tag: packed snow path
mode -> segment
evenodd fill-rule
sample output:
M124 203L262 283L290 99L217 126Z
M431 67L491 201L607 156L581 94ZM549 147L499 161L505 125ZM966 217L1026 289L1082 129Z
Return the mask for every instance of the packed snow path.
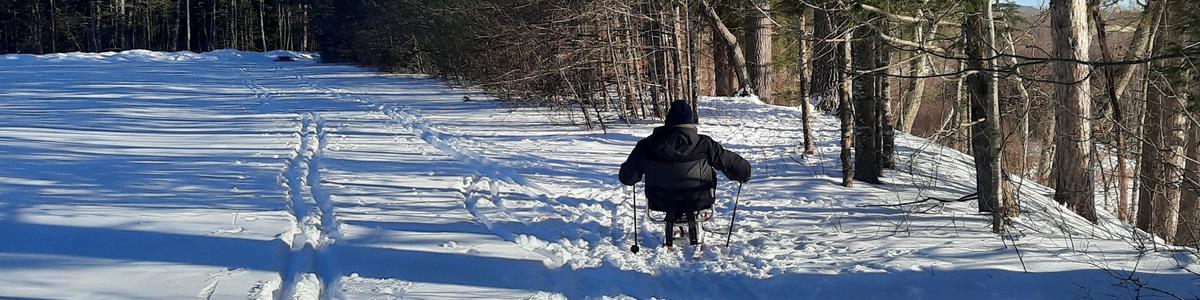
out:
M478 94L419 77L384 75L353 67L315 63L302 54L299 62L273 63L268 54L225 51L203 54L135 52L0 57L0 215L0 298L139 299L201 299L586 298L600 297L671 298L990 298L1035 299L1159 297L1198 297L1197 275L1192 256L1167 252L1140 252L1130 230L1107 218L1097 227L1061 211L1038 185L1021 186L1023 212L1006 240L990 233L988 217L974 213L974 202L891 208L862 205L892 204L928 196L953 198L973 192L970 158L913 137L899 136L899 171L889 172L887 185L839 188L835 121L822 116L815 121L819 153L808 158L798 154L800 114L795 109L763 105L749 99L711 99L701 103L702 131L752 161L756 175L743 192L732 247L709 246L694 262L686 252L661 250L661 229L644 218L638 223L643 253L629 254L633 222L628 189L616 182L614 173L636 141L649 133L654 124L611 125L607 133L581 130L564 114L536 109L505 107ZM713 227L727 226L735 184L722 182Z

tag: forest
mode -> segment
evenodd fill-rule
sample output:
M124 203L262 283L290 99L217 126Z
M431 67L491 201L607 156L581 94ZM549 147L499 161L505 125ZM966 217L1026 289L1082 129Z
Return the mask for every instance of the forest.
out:
M351 63L390 72L428 74L465 86L479 88L514 105L535 105L558 109L593 131L641 120L662 119L669 102L681 99L695 105L702 96L756 96L765 103L802 107L805 139L796 145L801 157L813 154L812 132L807 120L811 114L833 114L840 119L842 185L880 184L885 169L905 168L895 163L895 132L914 134L974 156L977 192L955 201L977 201L980 212L991 214L993 232L1005 232L1006 222L1021 215L1021 201L1014 191L1027 179L1055 188L1053 199L1094 223L1102 210L1173 245L1195 246L1200 242L1200 127L1196 87L1200 2L1181 0L1050 0L1040 8L983 0L639 0L635 1L465 0L0 0L0 54L120 51L130 49L203 52L223 49L316 51L324 62Z
M221 49L242 49L247 50L284 49L311 51L316 49L312 40L311 15L312 1L294 0L232 0L228 1L206 0L35 0L2 0L0 4L0 53L35 53L95 52L140 49L166 51L189 51L200 52Z

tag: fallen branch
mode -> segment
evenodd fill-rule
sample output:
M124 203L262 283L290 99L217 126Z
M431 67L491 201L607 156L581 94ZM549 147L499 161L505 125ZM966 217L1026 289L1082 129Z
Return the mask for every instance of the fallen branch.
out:
M917 204L933 201L940 203L965 202L974 200L978 200L978 193L973 193L961 197L956 199L950 199L934 197L927 197L921 200L919 200L894 204L861 205L857 207L896 207L908 205Z

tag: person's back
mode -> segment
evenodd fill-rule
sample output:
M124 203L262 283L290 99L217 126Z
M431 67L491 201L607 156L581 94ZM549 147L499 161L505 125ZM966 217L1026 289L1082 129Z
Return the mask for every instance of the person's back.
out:
M664 126L656 128L652 134L638 142L626 161L621 166L619 178L624 185L633 185L645 178L645 193L651 210L666 212L669 223L686 215L690 220L694 220L696 211L711 207L715 200L716 170L721 171L727 178L743 183L750 179L751 169L750 164L736 153L727 150L707 136L699 134L694 122L694 116L689 105L683 101L674 101L671 107Z

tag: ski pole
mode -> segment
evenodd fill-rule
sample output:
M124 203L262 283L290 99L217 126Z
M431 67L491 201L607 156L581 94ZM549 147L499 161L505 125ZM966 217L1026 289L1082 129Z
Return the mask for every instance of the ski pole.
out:
M634 242L630 249L631 253L638 253L640 249L638 245L638 222L636 214L637 210L636 195L636 184L631 187L631 195L633 202L632 211L633 209L633 225L635 232L633 236Z
M728 248L730 244L731 239L736 218L736 215L740 194L744 183L739 183L738 189L735 195L734 207L733 210L731 220L729 227L729 231L727 237L727 241L724 247Z

